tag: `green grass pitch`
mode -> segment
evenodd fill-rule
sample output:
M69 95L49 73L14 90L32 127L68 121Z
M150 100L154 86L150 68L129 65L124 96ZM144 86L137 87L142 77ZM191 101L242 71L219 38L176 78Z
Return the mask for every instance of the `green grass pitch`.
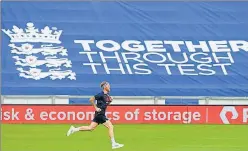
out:
M125 147L115 150L124 151L248 151L248 125L167 125L138 124L134 125L115 125L116 141L125 144ZM68 137L66 135L67 130L69 129L70 125L55 125L49 124L43 125L21 124L2 124L1 126L2 134L2 151L108 151L112 150L107 130L102 124L93 132L81 132L75 133Z

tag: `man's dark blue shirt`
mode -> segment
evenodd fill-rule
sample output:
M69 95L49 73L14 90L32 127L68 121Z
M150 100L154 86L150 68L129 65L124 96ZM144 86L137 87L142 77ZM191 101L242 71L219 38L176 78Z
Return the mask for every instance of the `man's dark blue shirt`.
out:
M109 95L110 94L105 94L103 91L94 96L96 98L94 99L98 101L97 102L96 106L101 109L100 113L99 111L98 114L102 114L105 115L106 110L109 103L110 103L111 99Z

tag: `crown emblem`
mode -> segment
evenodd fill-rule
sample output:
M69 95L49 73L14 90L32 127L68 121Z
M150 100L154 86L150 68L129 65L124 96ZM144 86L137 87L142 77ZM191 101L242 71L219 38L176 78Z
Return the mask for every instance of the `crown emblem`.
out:
M18 28L18 27L14 25L12 30L7 29L9 30L2 29L3 32L8 35L11 39L10 41L13 43L16 42L36 42L53 43L60 44L61 42L59 39L62 33L62 30L57 30L57 28L53 28L51 29L47 26L39 32L39 29L35 28L34 24L32 23L27 23L27 26L25 30L21 29L23 28Z

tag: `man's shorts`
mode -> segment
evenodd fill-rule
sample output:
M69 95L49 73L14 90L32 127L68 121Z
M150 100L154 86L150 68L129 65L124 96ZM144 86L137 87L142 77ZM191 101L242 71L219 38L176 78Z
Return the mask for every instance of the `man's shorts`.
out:
M93 120L93 122L95 122L99 124L102 124L106 122L107 120L108 122L108 118L104 115L100 114L95 114L95 116Z

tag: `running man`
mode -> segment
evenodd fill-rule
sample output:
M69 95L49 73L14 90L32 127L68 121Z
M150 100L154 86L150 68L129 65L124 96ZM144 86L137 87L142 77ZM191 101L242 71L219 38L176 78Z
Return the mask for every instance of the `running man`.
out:
M76 132L83 131L93 131L99 124L103 124L104 126L108 128L109 134L112 144L112 149L120 148L124 146L123 144L120 144L115 141L114 137L114 133L113 126L110 120L106 117L105 113L108 105L112 102L112 98L113 97L109 96L110 88L110 84L107 82L105 81L100 84L102 91L96 95L90 98L90 101L93 106L94 106L95 110L95 115L93 120L89 126L83 126L75 128L74 126L71 126L67 133L67 136L69 136L74 133ZM95 100L97 100L97 104L94 103Z

